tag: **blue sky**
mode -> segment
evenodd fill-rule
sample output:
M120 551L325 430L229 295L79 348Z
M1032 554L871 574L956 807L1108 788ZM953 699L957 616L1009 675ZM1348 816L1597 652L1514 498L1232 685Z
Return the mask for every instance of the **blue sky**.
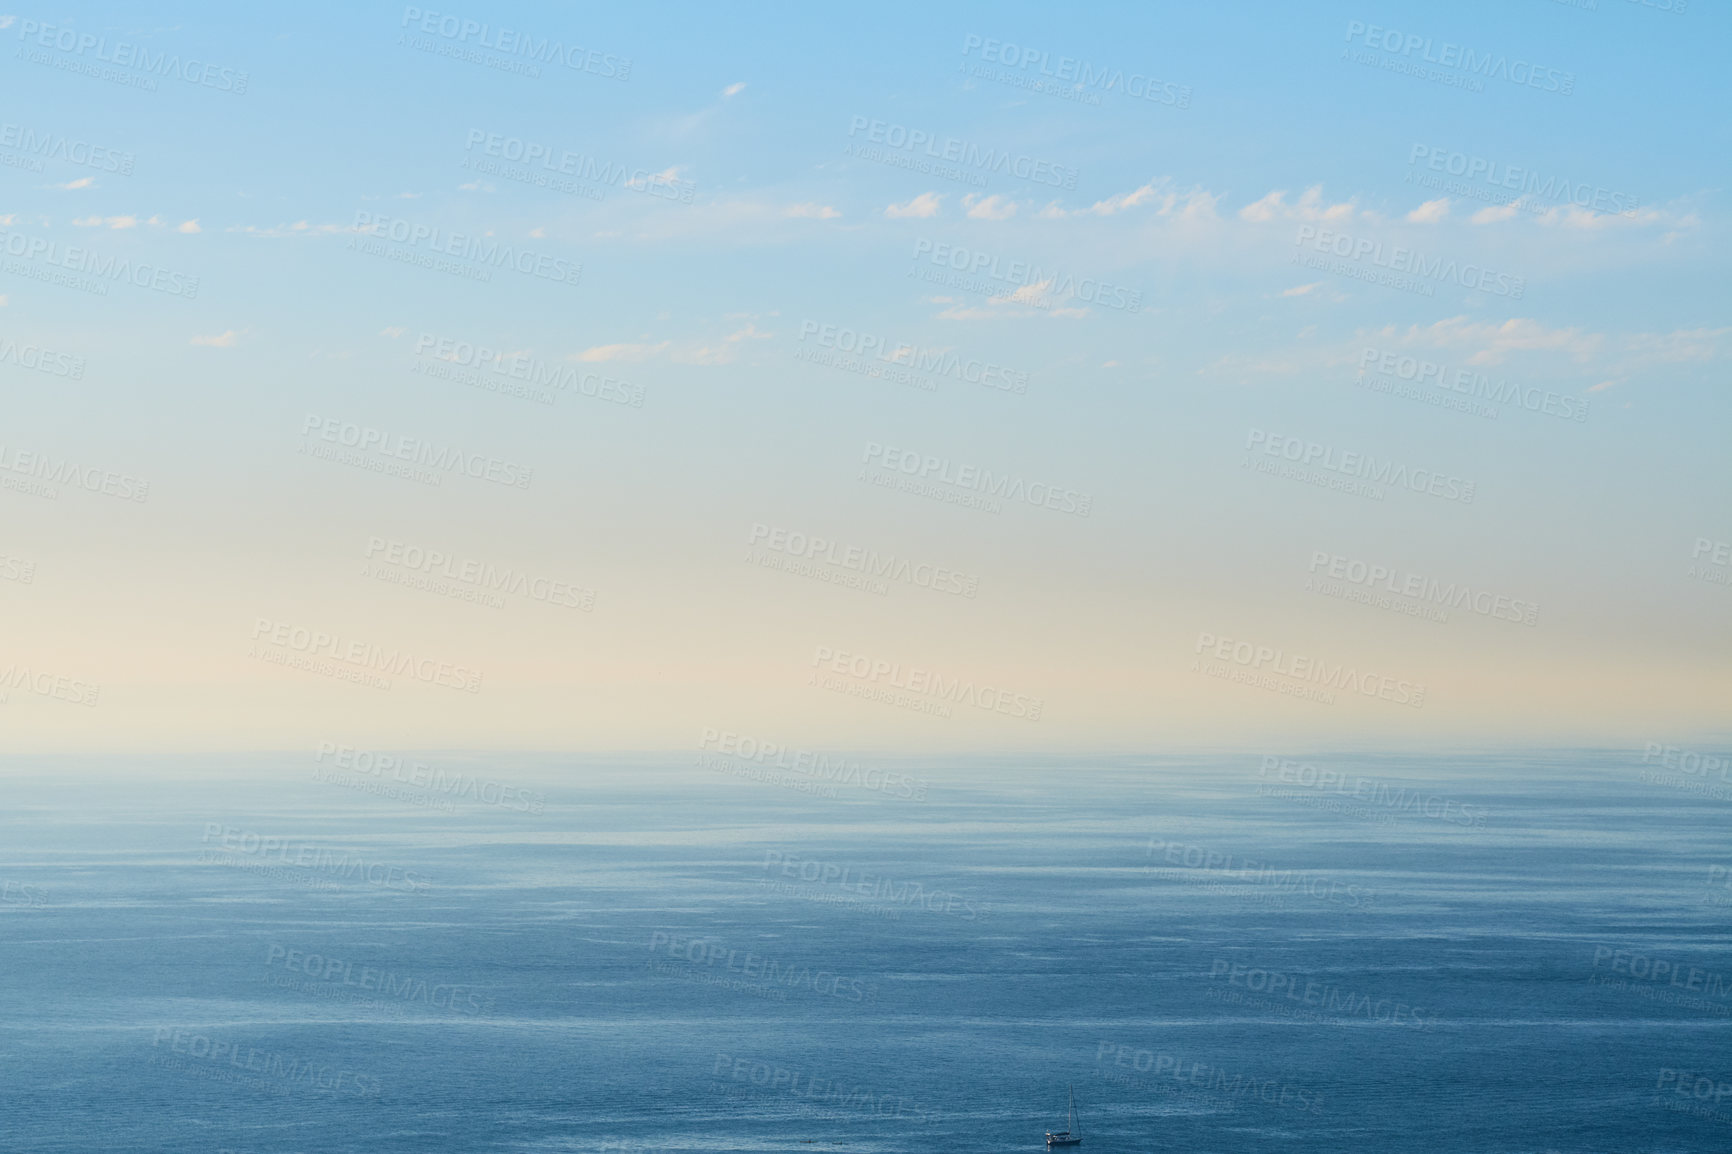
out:
M410 747L679 748L714 726L858 749L1142 748L1162 744L1710 741L1725 736L1726 389L1724 15L1710 6L1494 4L882 8L855 12L669 7L43 7L6 24L4 338L79 359L77 376L0 361L11 476L21 450L151 483L143 502L96 491L0 492L8 528L0 552L33 579L0 581L14 683L0 717L21 748L298 748L334 734ZM1540 607L1533 622L1353 600L1319 554ZM367 665L270 645L280 623L486 674L474 693L399 673L384 691L342 677ZM763 547L793 533L976 578L976 595L848 584L856 569ZM587 609L509 593L488 604L473 581L378 567L393 542L592 592ZM972 465L1031 491L1089 496L1087 517L1026 500L981 510L955 484L917 493L884 485L912 452L940 478ZM834 669L839 652L972 685L959 700ZM167 270L174 292L110 281L105 295L43 278L122 263ZM1328 486L1347 453L1427 480L1377 495ZM1302 697L1294 655L1355 671L1357 689L1328 702ZM482 463L433 483L390 472L418 446ZM532 77L501 47L504 28L567 51ZM89 708L17 681L19 668L102 687ZM985 685L1045 704L1038 723L980 702ZM1425 690L1419 708L1363 691L1366 672ZM400 451L334 461L347 425ZM854 333L890 352L853 367L825 363ZM1095 88L1037 91L1042 69L1110 80ZM1284 654L1241 668L1203 635ZM1331 467L1309 481L1279 474L1288 448ZM120 43L178 62L180 76L144 73ZM1424 491L1433 476L1474 487L1472 502ZM497 351L491 368L465 378L469 346ZM1021 390L974 383L978 364ZM538 374L566 386L511 395ZM518 141L553 165L514 164Z

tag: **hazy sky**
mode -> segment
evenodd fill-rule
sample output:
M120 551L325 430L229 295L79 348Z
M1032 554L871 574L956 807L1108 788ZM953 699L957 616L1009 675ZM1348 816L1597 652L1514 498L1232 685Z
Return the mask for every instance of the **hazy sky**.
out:
M668 749L739 734L795 748L906 751L1316 745L1422 748L1500 743L1711 743L1728 735L1729 548L1726 13L1711 3L1509 0L1482 4L777 6L503 5L49 6L4 17L0 306L0 744L10 750L310 749L319 741L429 748Z

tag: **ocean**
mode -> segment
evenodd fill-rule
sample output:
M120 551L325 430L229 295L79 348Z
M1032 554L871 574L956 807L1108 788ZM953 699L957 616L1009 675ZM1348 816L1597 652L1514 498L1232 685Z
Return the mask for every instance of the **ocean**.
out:
M865 769L713 756L427 755L394 763L328 750L321 754L9 763L0 832L0 1149L10 1152L410 1152L1041 1151L1074 1092L1084 1154L1184 1152L1719 1151L1732 1149L1732 800L1710 772L1664 768L1641 750L1483 752L1431 757L1237 755L876 761Z

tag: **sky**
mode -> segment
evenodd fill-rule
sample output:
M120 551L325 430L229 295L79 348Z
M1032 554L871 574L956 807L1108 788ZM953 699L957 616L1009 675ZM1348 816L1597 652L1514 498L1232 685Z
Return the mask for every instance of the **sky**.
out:
M1699 2L1513 0L1454 4L709 6L75 5L0 15L0 413L0 749L24 753L374 748L576 750L1129 751L1200 747L1429 749L1542 744L1714 749L1728 737L1732 522L1728 499L1727 12Z

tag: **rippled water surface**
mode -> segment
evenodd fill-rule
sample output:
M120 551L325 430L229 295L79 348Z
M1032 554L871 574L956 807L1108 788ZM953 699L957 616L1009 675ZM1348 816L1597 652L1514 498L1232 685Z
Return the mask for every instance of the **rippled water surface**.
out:
M0 838L0 1088L7 1151L254 1151L1039 1151L1075 1091L1087 1151L1703 1151L1732 1149L1731 804L1643 776L1640 753L1617 752L1436 758L1313 757L1339 784L1251 757L896 765L923 784L915 792L648 760L605 764L548 757L445 761L488 789L327 776L310 756L43 767L10 779Z

